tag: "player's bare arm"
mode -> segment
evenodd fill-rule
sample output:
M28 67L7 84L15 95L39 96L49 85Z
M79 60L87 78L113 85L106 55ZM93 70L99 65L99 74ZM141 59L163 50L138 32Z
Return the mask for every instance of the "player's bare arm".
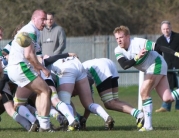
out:
M48 75L49 77L50 73L38 60L36 55L34 51L34 47L32 43L29 47L24 48L24 55L25 57L31 64L36 70L39 74L40 70L42 70L47 77Z

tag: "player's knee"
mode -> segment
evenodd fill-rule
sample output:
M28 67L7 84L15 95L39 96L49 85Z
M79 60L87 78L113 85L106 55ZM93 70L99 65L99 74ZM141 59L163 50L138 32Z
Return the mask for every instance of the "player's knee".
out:
M114 105L115 99L114 101L113 99L109 101L104 103L105 108L109 110L112 110Z
M46 90L42 90L39 94L41 94L45 95L50 98L51 98L52 93L52 89L51 91L50 87L48 87L46 88L44 89Z
M52 89L51 91L50 87L47 89L47 93L50 98L51 98L52 94Z
M19 106L21 105L25 105L27 102L27 98L19 98L15 96L13 99L14 103L14 110L17 111Z

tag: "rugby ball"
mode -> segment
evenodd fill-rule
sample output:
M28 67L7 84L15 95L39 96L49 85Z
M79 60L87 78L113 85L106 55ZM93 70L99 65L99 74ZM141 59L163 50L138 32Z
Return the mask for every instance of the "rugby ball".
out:
M17 34L16 38L16 42L22 47L27 47L31 44L32 40L27 32L21 32Z

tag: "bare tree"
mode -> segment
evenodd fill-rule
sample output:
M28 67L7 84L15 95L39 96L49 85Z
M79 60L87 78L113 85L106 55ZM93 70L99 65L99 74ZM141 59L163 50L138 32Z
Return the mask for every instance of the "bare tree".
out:
M73 36L96 35L106 35L111 34L114 28L120 25L127 25L130 29L132 34L160 34L160 22L163 20L167 20L171 21L174 30L179 32L178 21L179 18L178 13L179 0L156 0L158 1L150 0L109 0L60 0L27 0L0 0L0 13L1 17L0 21L0 25L5 28L5 39L8 38L10 39L13 31L18 24L23 21L26 23L30 20L32 12L36 9L43 9L47 11L52 11L56 13L56 20L59 25L63 26L66 32L67 36Z

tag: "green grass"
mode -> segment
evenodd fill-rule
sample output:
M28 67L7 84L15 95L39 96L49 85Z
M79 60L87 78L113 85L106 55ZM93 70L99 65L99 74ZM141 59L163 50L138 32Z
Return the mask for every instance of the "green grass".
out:
M113 111L107 110L106 111L114 118L115 122L115 126L113 130L109 131L104 130L104 122L99 116L92 114L90 116L87 122L87 127L88 131L84 131L66 132L61 131L53 133L29 133L24 130L21 126L14 121L5 113L1 115L2 119L0 123L0 138L12 137L13 138L27 138L31 137L36 138L88 138L145 138L161 138L178 137L179 135L179 111L175 111L173 107L171 112L163 113L157 113L153 112L153 123L154 131L146 132L138 132L136 128L135 122L135 118L134 118L130 115ZM124 101L128 101L127 102L135 107L137 107L138 90L138 86L132 86L130 87L120 87L119 90L119 98ZM157 94L153 90L152 94L153 102L153 111L154 111L161 106L161 101ZM77 111L82 114L83 110L83 109L79 101L78 97L73 97L73 101L76 105ZM101 104L103 107L103 105L97 93L95 92L94 96L95 102ZM57 127L58 123L53 119L52 120L52 121ZM173 102L173 106L174 108L174 104Z

